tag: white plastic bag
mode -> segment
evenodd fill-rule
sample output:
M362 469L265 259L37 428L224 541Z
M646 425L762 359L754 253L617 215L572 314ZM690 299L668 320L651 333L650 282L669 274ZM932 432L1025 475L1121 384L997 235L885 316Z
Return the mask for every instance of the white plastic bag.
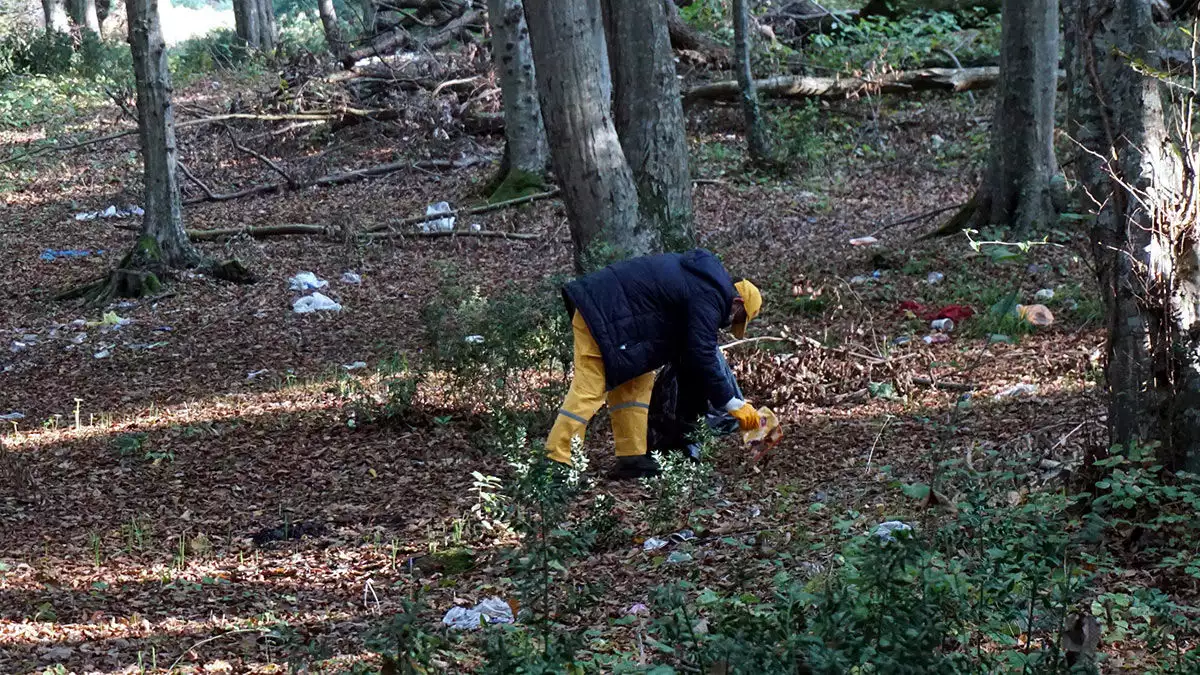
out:
M323 294L315 291L312 295L306 296L295 301L293 308L295 313L309 313L319 311L341 311L342 306Z
M504 623L509 624L515 621L512 610L507 602L498 597L491 597L482 601L472 608L454 607L447 611L442 620L443 624L459 630L472 630L480 628L483 623L491 624Z
M441 218L428 220L421 224L421 230L426 233L435 232L449 232L453 230L456 219L455 215ZM428 206L426 212L426 216L451 213L453 209L449 206L448 202L443 201Z
M324 288L328 286L328 282L317 277L313 272L303 271L298 273L290 279L289 289L303 291L312 290Z

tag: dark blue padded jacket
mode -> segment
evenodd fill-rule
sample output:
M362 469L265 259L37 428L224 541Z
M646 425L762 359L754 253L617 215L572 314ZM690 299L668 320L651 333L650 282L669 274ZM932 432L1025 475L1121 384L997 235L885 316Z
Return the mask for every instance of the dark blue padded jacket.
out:
M694 380L705 383L708 399L720 410L736 393L723 373L717 356L718 330L729 325L735 292L731 278L714 254L701 248L684 253L671 253L624 260L570 282L563 290L569 313L579 310L601 350L608 389L669 363L692 373Z

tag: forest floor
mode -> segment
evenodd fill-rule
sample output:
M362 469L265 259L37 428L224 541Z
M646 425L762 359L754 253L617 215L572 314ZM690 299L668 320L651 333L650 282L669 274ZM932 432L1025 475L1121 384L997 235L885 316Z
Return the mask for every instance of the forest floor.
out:
M476 413L424 394L400 421L349 425L344 382L401 354L418 364L426 347L420 310L437 297L447 269L486 296L510 283L531 289L548 276L571 272L563 204L552 199L464 219L483 228L539 235L528 240L297 237L198 244L208 256L237 256L260 277L255 285L235 286L192 274L175 280L164 297L94 310L52 301L53 294L109 269L133 240L126 219L77 220L73 214L138 203L141 179L135 135L110 143L0 166L0 256L7 268L0 280L0 415L15 413L3 428L4 488L0 500L0 672L200 672L281 672L309 647L330 655L332 670L370 657L360 637L422 587L431 625L449 608L514 591L486 533L472 524L473 472L505 477L504 460L480 444ZM877 231L895 219L966 201L976 181L991 105L959 95L863 100L771 111L792 124L784 141L802 160L783 176L744 171L735 114L726 108L690 111L699 236L735 273L761 282L767 307L750 334L808 336L823 346L746 343L728 354L749 398L778 412L787 434L766 465L749 470L741 445L725 439L716 455L715 491L673 527L745 536L768 531L819 541L849 512L860 530L912 511L896 482L930 481L939 461L974 452L1015 448L1066 461L1103 439L1103 410L1092 359L1103 340L1083 239L1069 229L1007 263L974 251L965 236L914 244L936 218ZM577 620L594 654L636 650L629 628L613 624L660 583L682 577L714 587L767 584L776 570L770 551L710 537L690 544L691 564L662 564L665 551L644 552L641 540L671 532L650 530L646 488L604 479L613 457L603 415L585 446L594 479L585 497L611 493L629 541L572 564L573 572L609 590ZM189 229L300 223L361 228L420 213L432 202L476 203L492 168L482 164L459 169L402 171L358 183L185 207ZM394 160L495 158L501 137L432 133L416 124L370 122L335 131L299 129L256 145L294 172L312 176ZM258 163L231 151L213 127L180 129L183 158L210 186L224 191L273 178ZM987 309L1014 288L1026 304L1043 288L1055 288L1054 325L996 344ZM130 126L112 105L82 108L46 127L0 131L0 143L20 143L62 132L102 134ZM907 299L931 306L962 303L976 310L944 343L926 345L929 323L904 314ZM194 82L178 92L181 120L223 107L246 80ZM294 314L289 277L308 270L331 283L324 291L343 305L341 313ZM475 549L476 566L459 573L424 571L409 561L451 545ZM476 656L465 646L437 654L446 672L466 671ZM975 385L967 405L962 392L928 387L929 378ZM832 550L813 545L807 562L826 564ZM853 247L848 240L875 233L880 246ZM117 328L100 325L107 310L130 322ZM239 126L243 138L280 126ZM1022 395L1001 395L1020 382L1035 387ZM361 285L341 282L345 270L361 275Z

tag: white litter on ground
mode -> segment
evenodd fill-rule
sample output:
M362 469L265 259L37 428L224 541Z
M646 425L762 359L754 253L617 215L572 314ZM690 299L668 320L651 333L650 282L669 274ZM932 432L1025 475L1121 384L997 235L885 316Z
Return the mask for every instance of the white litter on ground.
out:
M310 313L318 311L333 311L335 312L343 310L341 305L323 294L315 291L312 295L301 298L294 302L293 307L295 313Z
M510 624L514 622L512 609L507 602L498 597L491 597L482 601L472 608L454 607L447 611L442 620L443 624L459 630L472 630L480 628L483 624L497 624L501 623Z

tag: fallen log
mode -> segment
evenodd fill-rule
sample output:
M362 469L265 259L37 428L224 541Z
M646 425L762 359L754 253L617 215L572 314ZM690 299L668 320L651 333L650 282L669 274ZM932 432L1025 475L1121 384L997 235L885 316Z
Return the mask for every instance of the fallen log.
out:
M666 14L671 45L675 50L694 52L699 54L707 61L713 65L721 66L730 63L730 53L728 48L689 25L683 20L675 3L671 0L662 0Z
M244 234L256 238L262 238L291 235L322 235L331 237L336 233L334 228L319 225L299 224L286 224L251 227L240 227L205 230L201 229L190 229L185 232L192 242L205 241Z
M780 76L756 80L759 95L786 98L808 98L841 99L860 95L906 93L914 91L932 91L959 92L990 88L998 82L999 67L957 69L931 68L882 74L870 77L836 77ZM684 104L702 101L734 101L741 95L737 80L728 80L694 87L684 94Z
M472 27L481 27L485 23L483 12L476 10L469 10L452 20L443 28L424 40L418 40L408 31L400 29L376 38L371 44L349 52L343 60L343 65L348 69L352 69L359 61L403 49L412 50L419 48L431 51L441 48L459 36L461 32Z

